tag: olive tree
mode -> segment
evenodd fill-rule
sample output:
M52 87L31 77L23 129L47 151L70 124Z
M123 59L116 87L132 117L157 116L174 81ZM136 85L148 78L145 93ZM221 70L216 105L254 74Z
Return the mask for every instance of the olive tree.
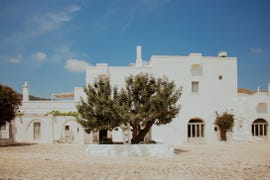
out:
M0 84L0 127L6 124L6 122L9 122L14 119L18 110L20 105L21 105L21 101L22 99L20 94L12 89L11 87Z
M89 84L88 86L83 89L85 93L87 98L85 99L81 99L81 101L77 108L79 115L78 121L84 128L87 133L89 133L94 130L105 130L112 129L120 124L119 112L116 110L119 108L115 100L113 95L118 93L116 88L114 88L113 93L111 88L109 79L105 78L106 79L98 79L93 85Z
M219 112L216 112L216 117L215 124L219 127L220 131L221 140L224 141L228 140L227 139L226 132L233 127L234 121L234 115L227 112L223 112L223 114L221 115L217 113Z
M174 82L169 80L165 77L159 78L161 77L155 78L154 76L147 74L140 74L135 76L129 76L126 80L126 87L125 91L127 100L126 101L127 105L130 109L128 122L131 126L133 130L132 135L132 143L135 144L143 141L145 136L153 125L163 125L171 122L176 116L179 112L180 108L178 101L182 93L181 88L177 88Z
M116 87L111 88L109 79L98 79L93 85L89 84L84 90L86 94L86 100L82 99L80 103L77 107L79 115L79 122L84 127L85 131L89 133L93 130L103 130L112 129L118 126L124 126L132 128L132 138L131 142L134 144L140 143L153 125L160 125L170 123L176 116L179 112L180 108L178 101L182 93L181 88L177 89L173 81L169 81L166 77L160 78L156 78L148 74L140 74L136 76L130 76L126 78L126 87L118 91Z

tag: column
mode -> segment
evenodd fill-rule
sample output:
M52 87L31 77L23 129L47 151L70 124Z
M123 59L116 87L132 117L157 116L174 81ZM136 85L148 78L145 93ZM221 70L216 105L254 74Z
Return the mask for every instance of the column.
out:
M195 137L197 138L198 137L197 134L197 124L194 124L195 128Z
M193 136L193 132L191 131L193 131L193 127L192 126L194 125L190 124L189 123L190 131L190 138L194 137Z

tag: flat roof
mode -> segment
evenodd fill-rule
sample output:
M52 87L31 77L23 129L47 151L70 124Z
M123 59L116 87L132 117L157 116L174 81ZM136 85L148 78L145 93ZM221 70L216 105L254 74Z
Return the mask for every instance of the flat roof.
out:
M57 98L74 98L74 93L54 93L56 94L51 94L51 97L52 99Z

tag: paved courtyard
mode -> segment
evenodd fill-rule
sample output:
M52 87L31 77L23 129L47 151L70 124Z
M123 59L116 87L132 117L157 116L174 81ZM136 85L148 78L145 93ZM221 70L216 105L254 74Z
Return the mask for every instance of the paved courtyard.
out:
M12 146L0 147L0 179L94 179L181 179L270 179L270 144L258 144L246 143L244 144L220 143L216 145L208 145L204 144L196 145L188 145L182 146L176 149L176 155L172 158L136 157L105 158L103 157L90 157L85 155L86 145L49 144L39 144L19 146Z

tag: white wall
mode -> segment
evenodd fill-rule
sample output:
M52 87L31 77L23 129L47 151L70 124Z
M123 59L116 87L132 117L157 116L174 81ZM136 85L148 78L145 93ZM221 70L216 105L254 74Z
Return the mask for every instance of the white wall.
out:
M269 93L258 93L253 95L237 94L237 58L233 57L211 57L203 56L199 53L192 53L188 56L152 56L148 64L141 67L135 66L123 66L111 67L107 64L99 64L87 68L85 80L86 84L93 83L98 76L106 76L110 78L112 87L116 85L119 89L125 87L125 79L130 75L136 75L142 73L150 73L157 77L165 76L174 81L177 87L182 87L183 93L179 102L181 106L180 112L172 122L166 125L160 126L154 126L152 129L152 139L166 144L177 145L187 143L187 126L190 119L198 118L204 121L205 125L205 142L212 143L218 141L218 135L214 130L215 112L223 113L225 111L229 111L233 110L234 103L233 99L241 98L245 98L245 105L248 124L247 128L249 131L252 123L255 119L260 118L266 119L269 125L270 121L270 98ZM76 111L76 105L79 101L81 96L86 98L82 88L75 87L74 90L74 101L50 101L24 102L20 109L25 115L21 118L17 117L16 122L16 139L19 141L33 141L33 122L40 122L44 128L42 131L42 137L41 142L52 142L63 137L65 125L69 125L74 134L74 142L79 143L92 142L92 134L88 135L84 133L82 127L75 121L73 117L61 117L45 116L43 115L54 110L65 112ZM268 108L266 113L256 112L257 103L266 103ZM191 81L199 81L199 93L192 93ZM268 125L268 137L270 133L270 129Z
M187 124L190 119L195 118L201 118L205 123L205 137L206 142L213 142L217 141L217 136L215 134L214 129L215 111L223 112L230 108L231 101L232 97L237 97L237 59L229 57L220 58L218 57L205 57L198 53L193 53L188 56L152 56L148 66L142 67L130 66L116 67L103 66L104 69L106 67L106 71L100 67L92 67L87 70L87 82L93 82L95 77L105 72L111 81L112 86L116 85L120 88L125 86L125 80L130 74L135 75L144 72L152 74L157 77L167 76L169 80L175 81L176 85L183 88L183 94L180 100L181 110L176 119L171 123L167 125L153 128L152 137L154 140L166 142L167 143L182 144L187 142ZM191 81L199 81L199 93L193 94L191 91ZM193 64L199 64L202 72L194 75L191 70ZM222 75L222 79L218 78Z
M39 115L41 116L33 115L27 115L20 118L16 118L15 122L15 129L14 133L15 141L20 142L27 142L50 143L56 142L63 143L73 143L78 144L91 143L91 135L85 133L83 127L78 123L74 117L68 116L47 116ZM40 139L34 140L34 125L35 121L41 123L41 130ZM72 135L72 139L66 138L67 134L65 130L65 126L69 126L69 131Z

